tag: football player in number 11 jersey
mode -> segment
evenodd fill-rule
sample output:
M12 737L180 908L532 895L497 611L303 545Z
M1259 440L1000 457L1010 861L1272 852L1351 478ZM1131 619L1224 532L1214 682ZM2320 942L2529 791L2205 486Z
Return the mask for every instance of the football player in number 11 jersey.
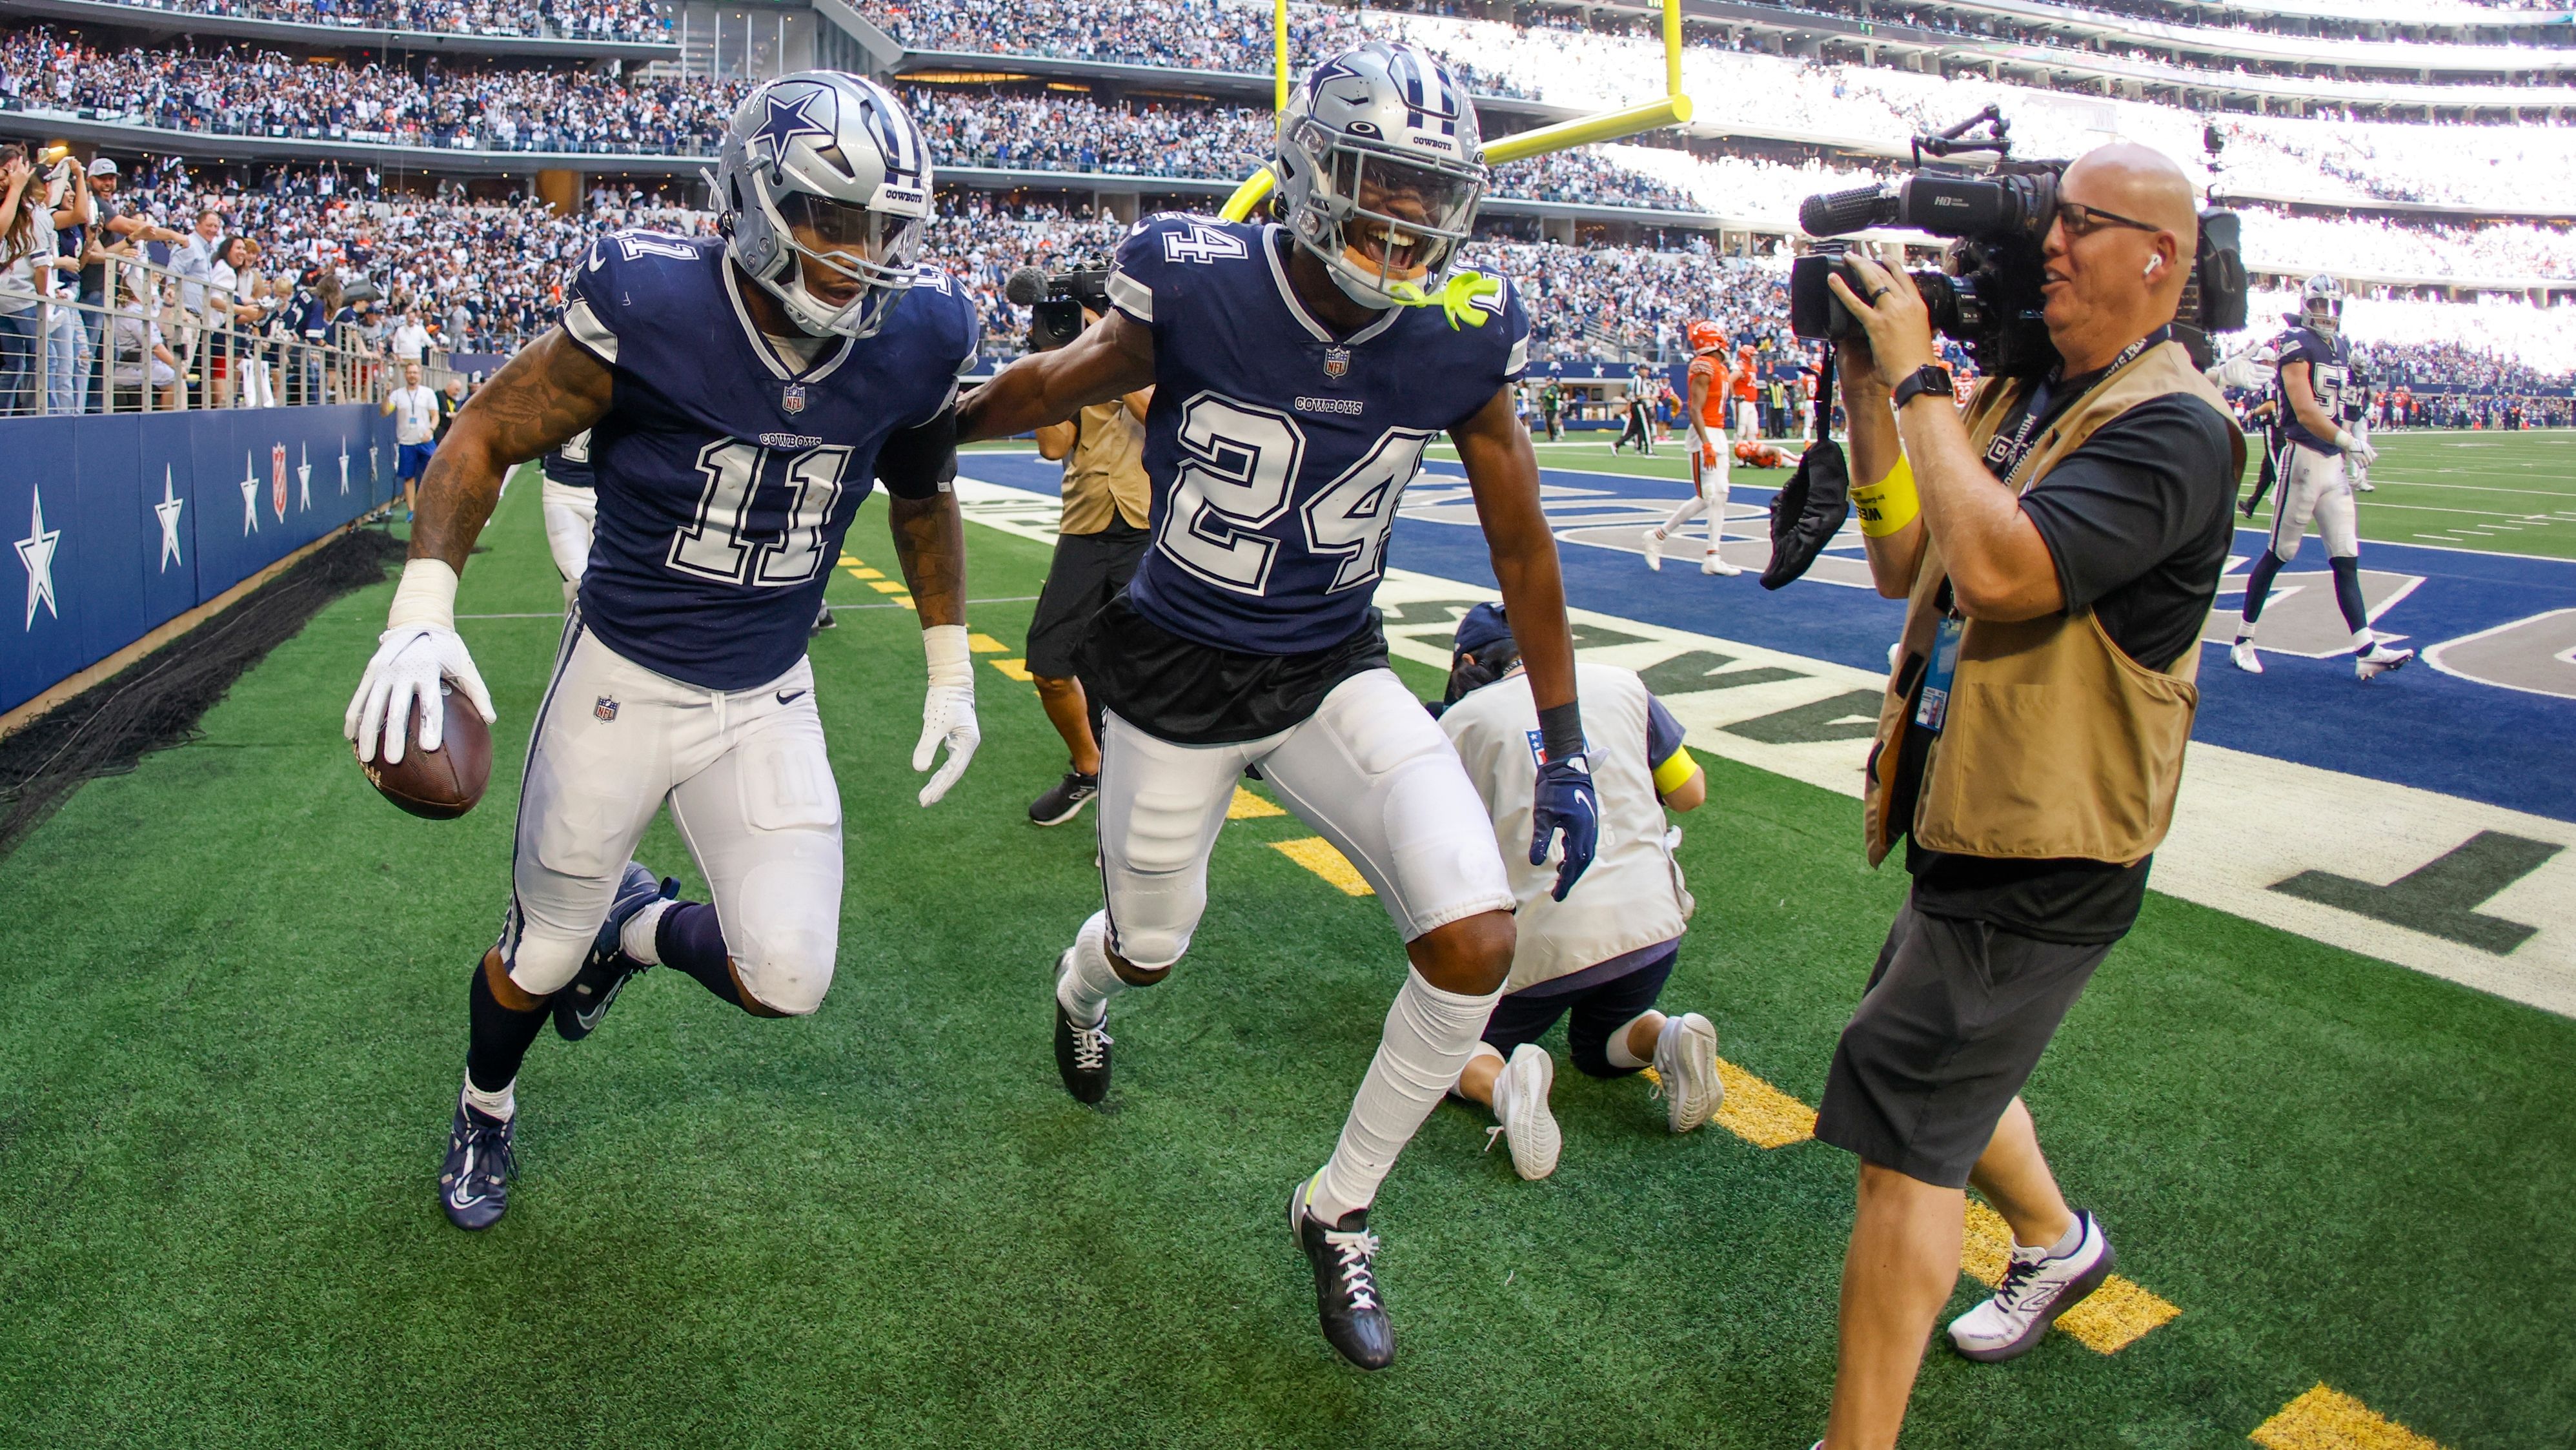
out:
M930 680L915 770L950 752L919 800L935 803L964 769L978 742L964 608L962 524L953 494L955 378L975 350L975 310L944 275L914 263L933 188L922 135L888 91L860 77L821 71L783 75L754 88L730 122L716 173L721 239L615 232L597 242L573 281L561 324L515 356L465 408L429 468L402 584L345 725L362 758L399 759L414 698L436 702L443 675L493 715L453 618L458 579L509 468L587 434L596 527L531 739L517 822L511 897L499 940L470 974L467 1068L440 1182L442 1208L459 1228L483 1229L501 1218L511 1177L518 1068L549 1015L565 1040L587 1037L632 976L664 964L752 1016L802 1016L816 1011L833 977L843 882L840 800L825 748L805 642L845 533L875 480L887 484L894 547L923 625ZM682 902L629 857L666 801L714 901ZM438 748L435 706L417 748Z
M1291 95L1273 163L1287 222L1264 226L1182 216L1151 217L1124 241L1106 288L1114 311L1068 347L1023 358L959 405L960 439L1008 437L1151 385L1146 448L1152 543L1126 591L1096 615L1081 651L1082 675L1108 709L1099 800L1105 902L1058 961L1054 1011L1059 1073L1076 1099L1097 1103L1109 1088L1108 998L1164 977L1184 953L1205 906L1207 861L1239 778L1250 768L1360 870L1396 922L1412 965L1330 1161L1289 1196L1289 1223L1314 1272L1325 1336L1352 1363L1376 1369L1394 1352L1366 1213L1396 1155L1460 1075L1500 994L1514 951L1513 894L1483 807L1452 746L1390 668L1373 595L1401 494L1432 440L1446 433L1463 459L1514 630L1522 643L1542 729L1532 862L1565 837L1557 891L1569 890L1591 860L1596 824L1555 545L1540 507L1537 466L1511 394L1526 365L1528 318L1506 282L1450 269L1487 183L1475 115L1456 76L1419 48L1371 42L1321 63Z

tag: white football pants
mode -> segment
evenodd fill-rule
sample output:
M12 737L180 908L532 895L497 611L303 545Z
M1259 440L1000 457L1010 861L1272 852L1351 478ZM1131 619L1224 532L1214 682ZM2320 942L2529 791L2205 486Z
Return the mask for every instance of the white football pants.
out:
M2332 557L2355 557L2359 554L2356 507L2341 455L2322 453L2294 442L2287 447L2275 498L2275 518L2270 541L2271 551L2286 562L2294 557L2312 518Z
M541 481L541 510L549 548L566 587L567 603L573 598L591 549L596 511L596 490L558 483L550 478Z
M1758 409L1754 400L1741 398L1735 403L1736 441L1758 441L1760 434Z
M535 996L558 991L574 976L606 918L624 869L646 829L666 801L683 842L710 886L729 954L743 986L765 1006L790 1015L818 1008L833 976L843 879L840 800L828 761L807 659L757 689L728 693L687 685L627 661L585 628L577 610L568 619L556 669L535 724L517 821L512 901L501 944L512 982Z
M1255 765L1285 805L1342 853L1376 891L1405 942L1481 911L1512 911L1515 901L1486 812L1448 738L1391 670L1381 668L1358 674L1332 689L1309 718L1286 731L1246 742L1199 747L1164 741L1111 713L1107 714L1098 823L1112 949L1140 969L1166 968L1184 956L1206 905L1207 864L1241 775Z
M1731 449L1721 440L1703 448L1694 441L1691 448L1694 494L1676 507L1660 528L1669 538L1691 519L1705 513L1708 519L1707 544L1710 551L1715 551L1721 538L1731 462Z

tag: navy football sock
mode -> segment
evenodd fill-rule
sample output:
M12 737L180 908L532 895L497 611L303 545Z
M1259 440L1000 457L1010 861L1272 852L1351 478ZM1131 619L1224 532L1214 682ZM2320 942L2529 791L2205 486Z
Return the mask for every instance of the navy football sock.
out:
M749 1010L734 979L717 912L711 904L675 902L662 914L655 931L655 948L661 963L687 974L727 1003Z
M2277 553L2266 548L2248 576L2242 618L2249 624L2257 622L2275 580L2284 562Z
M2337 603L2349 628L2357 633L2367 628L2369 624L2366 604L2358 580L2357 557L2336 557L2330 559Z
M503 1006L494 995L483 963L476 963L469 991L469 1046L466 1075L474 1087L486 1093L498 1093L513 1084L525 1055L549 1016L545 1006L523 1014Z

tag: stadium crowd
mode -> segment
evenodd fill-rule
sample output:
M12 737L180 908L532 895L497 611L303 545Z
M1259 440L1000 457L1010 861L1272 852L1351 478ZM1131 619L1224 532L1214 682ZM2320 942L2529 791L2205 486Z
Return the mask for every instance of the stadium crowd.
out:
M95 239L110 218L128 217L167 239L126 250L184 275L210 258L225 258L238 275L229 292L250 310L231 325L256 337L302 336L377 351L408 326L436 353L504 354L552 323L565 277L600 233L627 225L686 234L712 231L714 216L684 204L697 198L601 188L579 215L563 216L522 195L474 199L452 182L428 194L386 187L378 173L303 166L195 171L166 159L143 166L100 204ZM1677 356L1685 322L1714 316L1738 343L1786 352L1785 258L1718 258L1700 244L1670 251L1493 239L1472 243L1467 264L1513 277L1532 316L1535 363ZM2427 399L2458 392L2561 390L2576 382L2576 340L2556 311L2504 300L2473 305L2357 296L2348 306L2348 327L2371 370ZM925 242L924 258L964 278L984 321L988 355L1015 353L1026 318L1001 300L1003 282L1022 264L1056 268L1109 257L1125 227L1084 208L1011 203L991 193L949 191ZM2296 304L2288 295L2258 294L2253 303L2258 332ZM72 205L67 183L30 188L47 208ZM0 279L0 313L29 290Z
M516 36L655 42L668 41L668 25L646 0L448 0L116 0L137 8L175 13L451 35Z
M402 68L293 60L276 52L225 47L209 52L98 48L52 28L40 26L0 36L0 97L24 105L97 112L167 129L499 150L680 154L707 153L748 86L746 82L699 79L617 80L581 69L513 68L427 61L417 76Z

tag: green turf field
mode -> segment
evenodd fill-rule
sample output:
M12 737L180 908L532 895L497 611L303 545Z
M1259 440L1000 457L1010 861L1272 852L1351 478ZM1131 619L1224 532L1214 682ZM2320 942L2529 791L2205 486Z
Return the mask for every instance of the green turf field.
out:
M2376 491L2357 498L2364 539L2405 544L2428 544L2576 559L2576 429L2505 432L2422 430L2374 435L2381 456L2370 475ZM1611 451L1612 432L1569 435L1565 442L1536 444L1542 466L1682 479L1688 476L1687 452L1678 444L1664 447L1650 460ZM1743 469L1734 474L1737 482L1786 481L1787 472ZM1431 457L1455 462L1454 449L1435 444ZM2269 520L2269 504L2258 517ZM1782 445L1794 457L1797 446Z
M540 1040L521 1081L523 1171L507 1221L481 1237L450 1229L432 1195L462 1059L467 970L491 939L504 894L518 757L557 633L558 593L524 477L466 578L462 623L502 713L493 797L459 823L416 822L372 796L337 737L343 704L379 629L390 586L345 598L240 683L195 742L88 786L0 866L8 999L0 1042L0 1440L10 1446L1712 1446L1802 1450L1822 1431L1852 1162L1813 1141L1765 1151L1718 1128L1670 1140L1643 1083L1558 1079L1565 1162L1546 1183L1519 1183L1470 1112L1443 1107L1396 1170L1376 1216L1401 1359L1373 1378L1331 1358L1280 1209L1329 1148L1403 966L1380 906L1334 890L1268 844L1308 834L1290 817L1235 822L1216 853L1210 917L1173 983L1118 1004L1119 1083L1105 1112L1079 1108L1057 1087L1048 1048L1048 964L1098 897L1088 831L1030 829L1021 812L1063 761L1028 689L981 665L984 752L942 807L913 804L922 662L912 615L840 572L841 627L815 643L818 692L847 806L850 876L836 989L813 1020L751 1021L673 972L644 977L588 1043ZM2102 1215L2128 1277L2182 1312L2112 1356L2059 1336L2005 1368L1930 1354L1909 1446L2226 1446L2321 1381L2454 1450L2567 1443L2576 1418L2573 1023L2159 896L2068 1021L2029 1093L2071 1197ZM1713 1017L1727 1058L1810 1104L1904 880L1862 868L1853 801L1711 758L1713 806L1688 819L1684 859L1701 908L1665 1002ZM1017 645L1044 562L1038 546L973 529L973 627ZM868 508L849 552L890 570L881 508ZM647 863L691 877L667 824L647 839Z

